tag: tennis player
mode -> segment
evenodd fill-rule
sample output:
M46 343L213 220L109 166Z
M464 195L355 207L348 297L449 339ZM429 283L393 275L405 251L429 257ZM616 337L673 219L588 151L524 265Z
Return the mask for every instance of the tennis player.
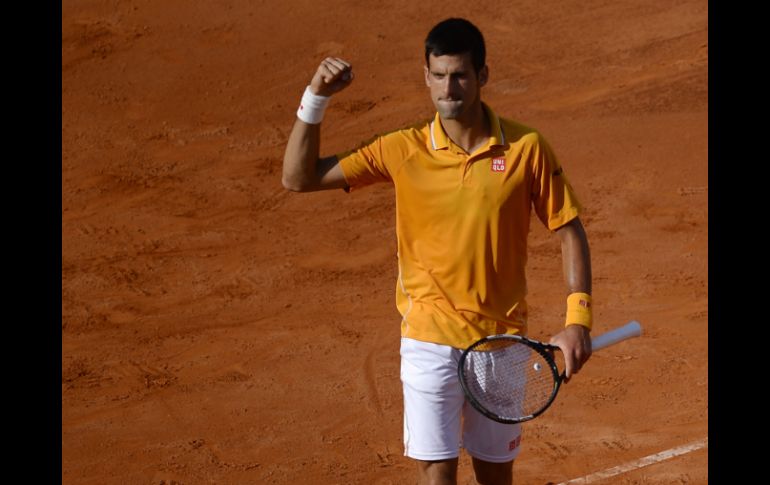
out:
M391 182L395 188L399 275L396 285L396 303L401 316L401 379L403 384L405 455L415 460L420 484L456 484L458 458L461 446L471 457L478 484L512 484L512 463L521 450L521 425L500 424L481 415L466 402L457 376L457 363L462 350L478 339L491 334L525 334L527 330L526 281L527 238L532 208L540 221L560 238L567 297L565 328L549 340L563 350L567 378L578 372L591 355L590 329L592 324L590 255L587 239L579 217L580 205L553 150L538 131L512 120L503 118L481 100L481 90L489 78L483 35L466 19L451 18L438 23L426 37L424 78L436 110L434 118L375 137L353 150L320 159L320 125L331 96L349 86L355 77L350 62L333 56L323 60L303 94L285 152L282 181L287 189L300 192L333 189L355 190L377 182Z

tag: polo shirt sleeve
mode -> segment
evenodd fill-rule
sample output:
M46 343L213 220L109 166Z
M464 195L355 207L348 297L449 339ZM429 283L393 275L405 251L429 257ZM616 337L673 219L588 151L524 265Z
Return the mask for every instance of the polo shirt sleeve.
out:
M552 231L557 229L576 217L582 209L574 191L570 184L562 167L550 146L542 136L538 136L538 143L533 149L533 158L531 196L534 209L538 217L547 228Z
M388 169L385 158L385 150L383 146L383 136L378 135L363 143L358 148L337 154L337 157L345 179L348 185L352 189L357 189L378 182L387 182L392 181L391 173Z

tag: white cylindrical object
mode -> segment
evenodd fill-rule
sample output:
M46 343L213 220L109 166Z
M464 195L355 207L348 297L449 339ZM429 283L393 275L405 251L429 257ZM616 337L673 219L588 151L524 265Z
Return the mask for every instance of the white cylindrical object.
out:
M310 90L310 86L307 86L301 100L300 106L297 111L297 117L304 122L311 124L319 124L323 118L325 110L329 103L331 96L320 96L315 94Z
M592 351L596 351L619 342L631 338L641 336L641 326L639 322L634 320L619 328L602 334L592 339Z

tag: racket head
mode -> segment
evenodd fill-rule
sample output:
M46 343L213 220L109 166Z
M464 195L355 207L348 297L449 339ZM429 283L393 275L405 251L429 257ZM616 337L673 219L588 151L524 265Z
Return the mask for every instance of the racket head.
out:
M516 335L492 335L484 338L476 342L464 351L458 362L458 374L461 386L470 404L478 411L490 419L501 423L512 424L519 423L533 419L546 410L555 398L563 377L560 373L552 355L556 347Z

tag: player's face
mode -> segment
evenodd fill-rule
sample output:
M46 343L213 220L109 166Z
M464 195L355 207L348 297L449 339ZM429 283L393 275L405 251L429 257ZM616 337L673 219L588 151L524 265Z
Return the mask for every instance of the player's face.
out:
M487 82L488 70L485 65L477 74L472 64L470 52L464 54L436 56L429 54L429 65L425 67L425 78L426 84L430 89L432 100L442 119L461 119L475 104L480 102L480 88Z

